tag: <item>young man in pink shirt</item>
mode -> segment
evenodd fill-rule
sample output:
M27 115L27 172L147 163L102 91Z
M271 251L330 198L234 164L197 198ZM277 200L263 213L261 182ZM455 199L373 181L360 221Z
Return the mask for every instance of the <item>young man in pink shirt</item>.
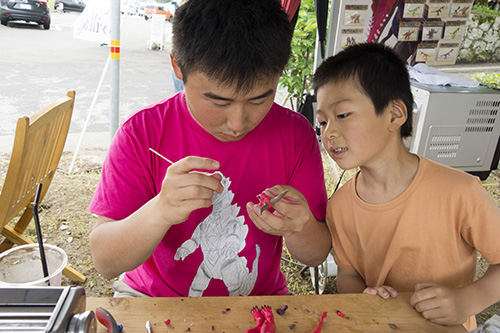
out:
M104 276L111 279L125 272L123 280L115 284L118 293L126 295L175 296L274 295L286 294L288 290L280 265L283 238L292 256L310 265L318 265L322 258L309 248L312 241L328 250L332 245L323 221L327 202L320 151L314 130L303 116L273 103L279 77L289 57L292 32L286 15L281 9L279 1L261 0L190 0L177 9L173 25L173 47L171 58L176 76L184 81L184 91L138 111L122 124L113 141L104 164L101 179L89 209L99 216L90 237L92 255L97 270ZM283 199L261 214L256 196L265 190L271 198L286 189L290 190ZM173 164L154 154L150 148L169 159Z

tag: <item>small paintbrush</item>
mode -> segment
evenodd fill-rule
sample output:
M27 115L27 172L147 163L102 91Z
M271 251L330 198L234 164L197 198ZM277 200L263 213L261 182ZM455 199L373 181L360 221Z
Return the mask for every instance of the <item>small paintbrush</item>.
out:
M156 154L171 164L174 164L174 162L173 162L156 151L151 148L149 148L149 150Z

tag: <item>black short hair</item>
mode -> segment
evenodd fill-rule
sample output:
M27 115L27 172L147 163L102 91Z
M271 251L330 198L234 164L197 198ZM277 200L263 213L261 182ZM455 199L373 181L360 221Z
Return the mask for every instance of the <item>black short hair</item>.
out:
M338 83L347 80L353 80L358 83L361 89L371 100L374 105L377 114L379 114L388 106L391 101L401 99L407 108L408 116L406 121L401 128L401 137L404 138L411 136L412 130L412 120L413 98L411 90L408 71L405 61L391 48L382 44L373 42L356 44L348 47L336 55L329 58L319 67L315 73L313 80L313 88L315 92L321 87L328 83L334 82Z
M282 10L280 1L274 0L189 0L177 9L173 22L173 53L178 62L185 82L191 72L199 71L222 84L229 85L236 84L237 90L244 89L251 89L262 79L281 74L288 61L291 49L291 40L293 33L286 13Z

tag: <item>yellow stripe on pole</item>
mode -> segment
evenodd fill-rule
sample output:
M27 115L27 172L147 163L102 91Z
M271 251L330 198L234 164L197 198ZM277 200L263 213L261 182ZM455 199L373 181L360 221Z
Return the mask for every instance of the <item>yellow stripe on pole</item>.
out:
M119 59L120 57L120 41L118 40L111 40L110 55L112 60L113 59Z

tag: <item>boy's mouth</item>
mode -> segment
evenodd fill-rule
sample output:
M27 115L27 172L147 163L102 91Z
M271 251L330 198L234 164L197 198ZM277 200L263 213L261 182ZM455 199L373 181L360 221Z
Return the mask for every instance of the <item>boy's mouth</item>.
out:
M333 146L330 150L330 154L332 158L336 159L340 158L344 156L344 153L348 151L348 148L346 147L340 147L333 149Z

